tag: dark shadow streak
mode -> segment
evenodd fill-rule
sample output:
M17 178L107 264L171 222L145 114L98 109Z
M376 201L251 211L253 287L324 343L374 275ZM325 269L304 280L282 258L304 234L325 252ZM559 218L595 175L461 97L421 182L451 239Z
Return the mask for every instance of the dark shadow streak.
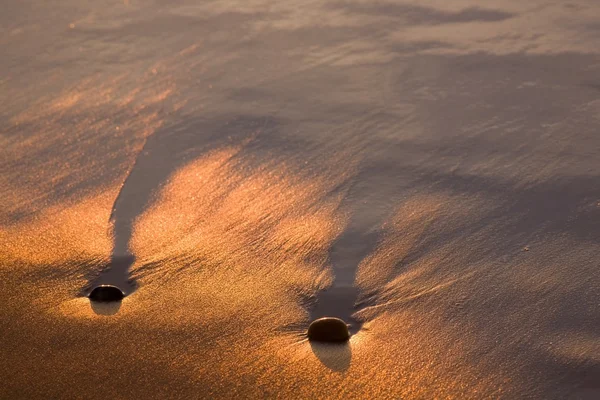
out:
M482 22L498 22L513 18L516 14L499 10L476 7L471 7L456 11L447 11L440 9L415 5L386 3L360 4L345 2L337 2L332 5L333 8L339 8L355 14L381 16L400 16L404 18L412 25L433 25L455 23Z
M318 293L315 306L310 311L310 319L313 320L327 316L340 318L347 323L351 334L357 333L362 328L362 321L354 318L353 314L357 311L357 305L360 292L358 288L353 285L360 262L369 254L373 252L379 240L381 234L377 231L368 233L361 232L363 214L359 212L342 235L334 243L331 250L330 257L335 277L332 286ZM362 211L368 214L367 210Z
M84 295L97 285L106 284L117 286L127 295L135 291L136 285L129 275L129 271L135 260L130 247L135 221L153 202L157 193L168 181L169 177L182 166L214 148L231 143L239 143L269 126L272 130L274 119L262 116L239 116L235 118L210 120L199 119L177 126L163 128L148 138L135 163L125 180L113 206L110 221L113 228L113 249L109 265L84 290Z

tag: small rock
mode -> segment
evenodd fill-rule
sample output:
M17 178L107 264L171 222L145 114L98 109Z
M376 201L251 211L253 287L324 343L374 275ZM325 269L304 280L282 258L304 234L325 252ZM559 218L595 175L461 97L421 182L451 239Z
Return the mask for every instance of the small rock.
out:
M95 287L89 295L90 300L100 302L107 302L120 301L124 298L124 294L122 290L115 286L111 285L100 285Z
M309 340L321 342L345 342L349 340L350 336L347 324L342 319L331 317L324 317L316 320L311 323L308 329L307 335Z

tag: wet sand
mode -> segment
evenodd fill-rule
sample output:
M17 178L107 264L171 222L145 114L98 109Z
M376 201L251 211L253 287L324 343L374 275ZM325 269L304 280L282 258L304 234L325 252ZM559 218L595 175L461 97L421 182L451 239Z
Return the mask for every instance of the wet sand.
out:
M427 1L369 2L153 2L45 3L9 2L0 20L0 308L2 348L0 367L0 398L461 398L591 399L600 396L600 275L598 267L600 224L600 29L600 7L591 0L557 4L548 1L520 2ZM305 333L311 320L328 314L349 321L353 335L346 345L308 343ZM98 283L119 285L127 295L120 303L91 303L86 296Z

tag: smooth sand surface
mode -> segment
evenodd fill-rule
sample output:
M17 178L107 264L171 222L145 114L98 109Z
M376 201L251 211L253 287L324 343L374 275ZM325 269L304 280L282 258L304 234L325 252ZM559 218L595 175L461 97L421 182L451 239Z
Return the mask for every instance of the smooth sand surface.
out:
M595 399L600 397L600 9L596 1L434 1L172 1L70 2L8 1L0 15L0 247L0 398L327 398L388 399L473 398ZM312 319L331 314L352 323L350 341L342 346L308 342L305 332ZM91 303L86 296L96 284L115 284L127 294L121 302Z

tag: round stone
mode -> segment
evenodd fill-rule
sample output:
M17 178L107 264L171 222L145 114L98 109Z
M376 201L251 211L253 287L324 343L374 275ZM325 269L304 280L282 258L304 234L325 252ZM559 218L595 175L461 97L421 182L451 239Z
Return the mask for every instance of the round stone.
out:
M121 289L115 286L111 285L100 285L95 287L89 295L90 300L100 302L105 302L120 301L124 298L124 294Z
M309 340L321 342L344 342L349 341L350 335L347 324L341 319L333 317L324 317L316 320L311 323L308 329L307 335Z

